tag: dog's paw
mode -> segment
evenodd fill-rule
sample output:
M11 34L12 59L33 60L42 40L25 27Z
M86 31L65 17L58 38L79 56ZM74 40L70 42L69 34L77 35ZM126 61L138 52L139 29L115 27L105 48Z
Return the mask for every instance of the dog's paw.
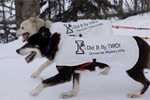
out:
M34 72L33 74L32 72L31 78L35 79L36 77L37 79L40 73L36 72Z
M99 73L103 75L108 75L110 70L110 67L106 67L107 68L104 68L102 72Z
M38 96L43 89L45 88L45 85L43 84L39 84L37 87L30 92L30 95L34 96Z
M138 93L128 93L127 96L129 98L138 98L142 96Z
M68 91L70 92L65 92L61 94L60 98L65 99L69 98L74 97L78 94L77 93L73 91Z
M30 92L30 95L35 97L39 95L39 93L37 91L33 90Z

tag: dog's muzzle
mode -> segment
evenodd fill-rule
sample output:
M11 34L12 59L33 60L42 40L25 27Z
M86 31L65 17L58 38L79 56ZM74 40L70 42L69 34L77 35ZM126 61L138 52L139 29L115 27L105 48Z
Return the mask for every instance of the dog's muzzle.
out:
M35 57L37 53L35 51L31 51L28 55L28 56L25 57L26 62L29 63L32 61L33 61L33 60ZM19 48L18 50L16 50L17 53L21 55L25 55L21 53Z

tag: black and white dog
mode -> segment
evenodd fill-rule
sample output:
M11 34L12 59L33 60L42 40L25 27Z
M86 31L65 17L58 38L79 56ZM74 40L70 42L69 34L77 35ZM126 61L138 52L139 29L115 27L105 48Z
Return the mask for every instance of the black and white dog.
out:
M29 38L27 43L22 47L17 50L17 53L23 55L27 55L26 60L28 63L32 61L36 56L40 56L45 57L48 59L37 71L32 74L33 77L37 77L47 66L53 62L55 62L57 66L59 73L59 74L53 77L43 81L40 85L36 88L32 92L33 95L37 95L44 88L48 86L50 86L70 80L70 78L73 74L74 80L74 85L73 90L64 94L63 93L63 97L71 97L77 95L78 90L78 86L79 72L75 70L79 69L74 69L75 66L81 66L86 63L94 59L89 65L87 65L86 69L89 70L94 67L90 64L95 64L99 62L103 62L99 64L101 65L95 65L96 68L96 66L100 66L100 68L109 69L109 65L110 66L114 64L118 65L121 64L125 69L130 77L136 81L141 83L143 85L143 89L138 93L136 94L134 93L127 95L132 98L137 97L138 97L145 93L148 88L150 84L150 81L145 78L144 73L144 69L150 69L149 55L150 51L149 45L142 39L138 37L113 36L100 38L100 37L79 38L73 37L74 38L61 37L59 33L54 33L51 37L51 35L48 29L44 27L42 27L39 32L33 35ZM66 78L65 80L62 80L62 78ZM127 62L127 59L131 59L129 60ZM65 76L67 75L67 78ZM66 66L71 66L69 67Z

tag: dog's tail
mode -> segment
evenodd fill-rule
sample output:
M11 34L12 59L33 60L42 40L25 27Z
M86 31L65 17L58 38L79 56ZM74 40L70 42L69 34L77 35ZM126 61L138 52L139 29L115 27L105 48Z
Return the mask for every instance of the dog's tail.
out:
M150 71L150 47L149 45L149 49L148 60L148 65L147 69L149 69Z
M138 66L140 66L144 69L150 69L150 45L143 39L139 37L134 36L133 38L136 40L139 50L139 57L137 62Z
M146 69L150 70L150 45L149 47L148 50L149 48L148 53L148 57L147 64L147 68Z

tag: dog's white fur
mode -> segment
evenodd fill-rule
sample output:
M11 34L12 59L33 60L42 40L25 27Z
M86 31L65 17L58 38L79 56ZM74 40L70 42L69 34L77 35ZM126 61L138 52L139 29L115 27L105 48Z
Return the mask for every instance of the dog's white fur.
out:
M77 80L75 80L73 89L70 91L62 93L61 98L68 98L76 96L78 94L80 87L79 86L79 82L78 84Z
M136 98L141 97L140 93L128 93L127 97L130 98Z
M17 35L18 37L23 35L24 33L28 32L29 33L29 37L38 32L40 28L44 26L48 28L50 28L52 23L52 22L48 20L44 21L43 19L36 17L30 17L29 19L25 20L21 23L20 27L17 31Z
M36 88L32 90L30 94L33 96L35 96L39 95L39 93L47 86L44 84L39 84Z
M48 60L44 62L36 71L32 73L31 77L33 78L37 78L43 70L49 66L52 62L49 60Z

